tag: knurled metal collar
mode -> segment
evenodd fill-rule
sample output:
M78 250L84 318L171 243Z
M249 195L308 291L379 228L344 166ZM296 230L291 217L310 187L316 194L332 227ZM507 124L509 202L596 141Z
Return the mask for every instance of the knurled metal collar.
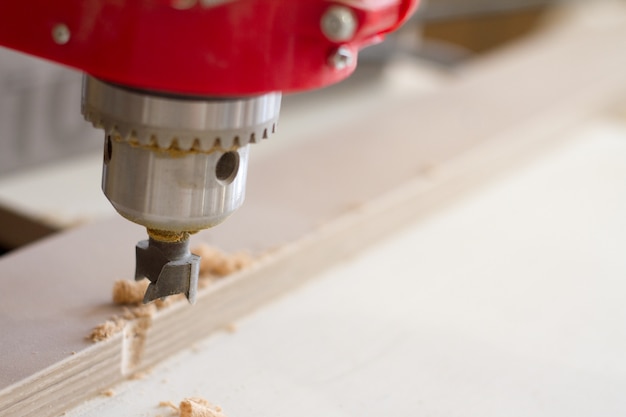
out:
M163 149L193 150L207 152L215 149L231 149L253 143L269 137L275 131L280 109L281 94L275 92L252 97L236 98L204 98L169 95L139 90L135 90L104 82L86 74L83 81L82 112L86 120L91 122L97 128L103 128L107 134L111 134L129 142L147 146L157 146Z

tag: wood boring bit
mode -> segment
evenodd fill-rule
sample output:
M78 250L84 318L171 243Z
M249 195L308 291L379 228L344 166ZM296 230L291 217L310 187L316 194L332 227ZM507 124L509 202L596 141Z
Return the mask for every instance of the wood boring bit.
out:
M154 238L150 236L148 240L140 241L136 247L136 266L135 279L140 280L146 277L150 282L142 302L147 303L167 296L181 293L185 294L190 303L195 303L199 269L200 257L190 252L188 233L178 234L167 241Z

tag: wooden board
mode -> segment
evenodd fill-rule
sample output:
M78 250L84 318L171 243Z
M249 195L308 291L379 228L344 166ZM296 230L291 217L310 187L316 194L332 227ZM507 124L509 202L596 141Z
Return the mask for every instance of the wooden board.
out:
M0 416L55 415L129 375L147 367L305 281L323 269L466 191L500 170L564 139L553 134L617 100L626 91L626 28L619 25L591 26L575 23L556 31L545 33L471 67L437 95L425 95L390 104L363 118L362 124L348 126L253 163L249 173L247 205L223 225L196 238L230 250L246 248L261 256L255 266L203 290L195 307L181 303L157 315L149 329L140 362L133 367L127 359L135 355L132 322L124 333L93 346L83 339L90 329L118 310L110 304L111 281L133 273L133 243L143 237L143 229L117 218L55 236L1 258L0 347Z
M392 416L465 416L498 417L511 415L541 417L626 416L626 304L622 301L626 292L626 215L626 119L593 118L563 132L573 139L489 183L460 200L410 225L315 277L313 281L237 322L234 331L220 332L160 362L143 377L113 386L114 397L98 396L71 410L66 417L141 417L170 414L156 404L164 400L178 401L195 394L223 407L227 416L249 417Z

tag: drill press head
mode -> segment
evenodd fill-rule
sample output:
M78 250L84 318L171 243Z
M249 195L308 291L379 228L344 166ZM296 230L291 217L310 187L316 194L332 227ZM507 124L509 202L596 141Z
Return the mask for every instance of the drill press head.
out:
M0 25L0 44L79 69L87 74L83 88L82 110L86 119L105 131L104 162L102 186L107 197L120 215L147 228L148 238L136 246L136 278L148 277L151 282L145 297L145 302L176 293L185 293L192 303L195 298L199 258L189 252L189 235L222 222L242 204L244 197L249 145L268 137L275 131L282 92L305 91L330 85L346 78L355 69L358 49L381 41L385 34L400 26L417 7L417 0L160 0L136 1L32 0L28 2L0 1L0 18L12 24Z
M199 258L189 252L189 236L197 231L215 226L223 221L243 204L245 192L249 144L268 138L275 130L279 112L281 97L280 93L268 93L251 97L235 98L214 98L167 94L121 87L86 75L83 88L82 111L86 119L105 131L104 156L102 186L104 193L116 210L127 219L146 227L150 239L139 242L136 248L136 279L148 278L151 282L144 299L144 303L176 293L185 293L190 301L194 301L198 270Z

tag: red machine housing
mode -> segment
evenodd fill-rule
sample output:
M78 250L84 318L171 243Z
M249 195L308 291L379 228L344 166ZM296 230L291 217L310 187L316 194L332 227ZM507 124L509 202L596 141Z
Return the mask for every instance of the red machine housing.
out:
M336 1L312 0L31 0L29 1L0 1L0 44L23 52L41 57L81 70L103 80L138 88L165 92L209 96L241 96L276 91L290 92L318 88L343 80L355 69L356 59L343 69L337 69L328 64L328 57L340 46L348 47L355 57L359 48L381 41L384 35L401 25L417 7L418 0L352 0ZM359 22L352 38L344 42L333 42L325 36L320 26L321 15L332 5L350 7ZM65 43L55 42L52 33L60 24L69 29L70 39Z

